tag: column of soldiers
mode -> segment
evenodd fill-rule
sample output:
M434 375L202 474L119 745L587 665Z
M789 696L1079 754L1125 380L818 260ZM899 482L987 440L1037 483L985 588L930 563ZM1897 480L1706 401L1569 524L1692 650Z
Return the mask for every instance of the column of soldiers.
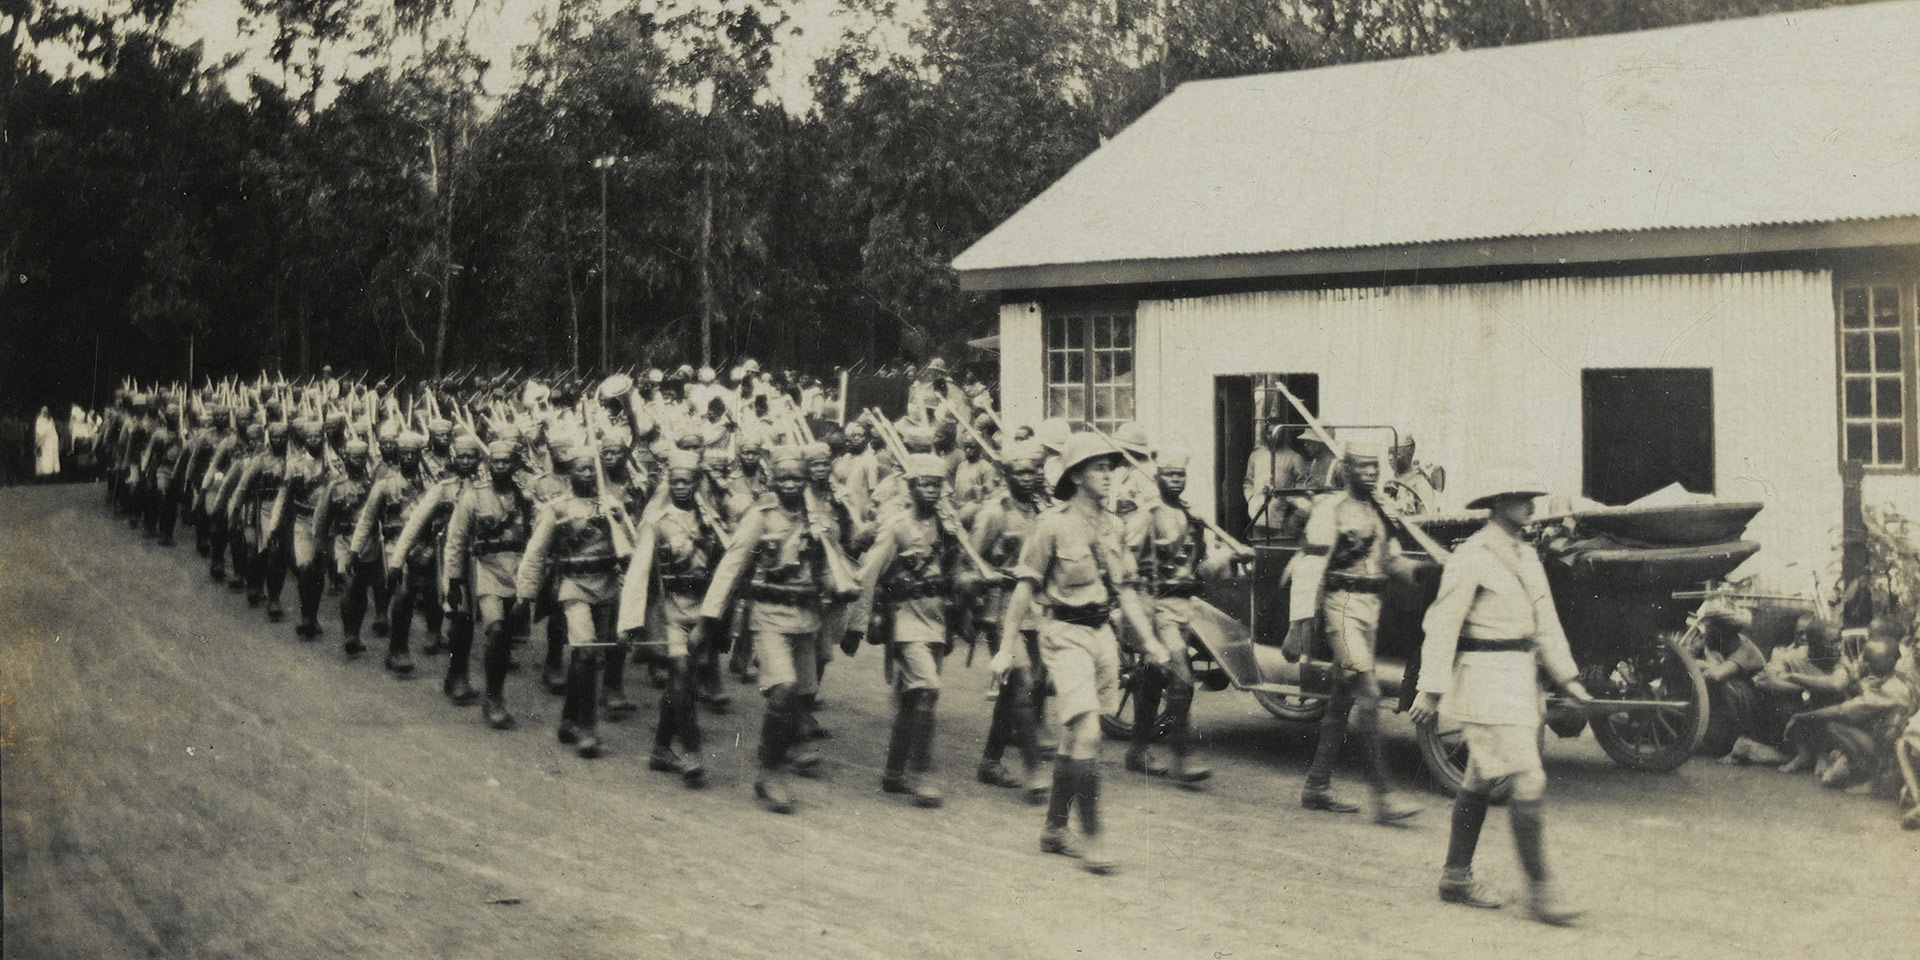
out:
M280 621L283 583L292 572L301 640L322 636L322 597L337 594L343 656L360 658L368 613L391 675L412 676L414 617L426 630L421 655L449 655L441 691L452 705L479 703L482 723L501 731L516 726L504 692L516 648L543 619L547 647L540 685L562 698L556 737L586 759L603 754L600 725L636 712L625 683L629 663L642 663L662 688L648 766L697 789L707 782L700 710L727 711L721 662L762 695L754 795L771 812L796 811L795 779L818 776L827 732L814 716L830 663L874 646L894 704L880 787L922 808L945 802L934 758L945 659L960 644L989 646L996 691L975 778L1045 808L1039 847L1105 874L1116 866L1102 838L1101 717L1118 717L1123 691L1134 699L1123 771L1201 790L1212 774L1196 755L1188 636L1206 585L1253 554L1186 508L1188 454L1176 444L1154 445L1138 426L1077 431L1058 419L1004 435L987 397L951 389L937 364L914 386L904 418L846 409L837 423L810 416L806 396L770 388L756 366L742 365L724 385L707 369L614 376L594 386L486 381L476 389L403 391L336 380L120 392L104 429L111 503L164 545L184 518L212 577ZM1313 811L1357 811L1330 791L1330 771L1355 706L1379 823L1398 823L1418 811L1388 794L1375 735L1379 692L1371 674L1372 637L1391 538L1368 500L1378 466L1352 451L1342 471L1351 488L1315 501L1304 524L1309 566L1294 578L1295 601L1333 645L1340 676L1301 803ZM1443 898L1489 906L1465 868L1493 780L1520 771L1522 857L1536 876L1539 792L1524 757L1480 770L1456 817ZM475 643L480 644L481 688L470 677Z

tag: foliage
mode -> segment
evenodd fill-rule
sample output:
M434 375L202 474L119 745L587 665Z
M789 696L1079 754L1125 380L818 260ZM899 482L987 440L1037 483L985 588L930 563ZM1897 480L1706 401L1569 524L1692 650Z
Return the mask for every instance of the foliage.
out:
M772 95L771 71L793 31L786 0L559 1L511 64L486 63L469 41L470 23L501 0L243 0L243 26L268 54L253 71L168 39L178 0L64 6L47 0L0 0L0 350L13 361L4 403L97 399L98 382L250 372L264 366L305 373L325 364L414 377L471 366L600 367L603 290L609 367L697 360L702 318L711 322L716 363L744 354L810 368L958 351L993 324L994 303L958 292L949 260L1184 81L1663 25L1822 4L1806 0L922 0L908 17L892 0L837 0L861 24L811 65L812 102L798 115ZM60 70L39 57L54 48L75 64ZM497 97L482 93L495 75L511 77Z

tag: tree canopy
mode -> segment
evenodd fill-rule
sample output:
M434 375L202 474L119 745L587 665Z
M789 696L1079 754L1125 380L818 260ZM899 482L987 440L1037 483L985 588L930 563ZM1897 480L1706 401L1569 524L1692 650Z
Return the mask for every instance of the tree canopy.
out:
M775 102L770 74L799 0L604 3L559 0L510 63L487 63L468 34L480 0L243 0L247 30L267 55L258 66L214 60L167 29L187 0L134 0L94 10L37 0L0 0L0 350L10 359L0 403L97 400L101 383L278 370L294 376L327 365L415 377L476 366L612 368L699 360L701 318L711 318L715 363L745 354L808 369L953 351L992 325L994 302L958 291L949 260L1183 81L1701 21L1826 3L1809 0L924 0L908 15L891 0L836 0L872 27L847 33L813 63L806 109ZM75 65L56 72L42 53L62 49ZM505 75L505 94L489 95L486 77Z

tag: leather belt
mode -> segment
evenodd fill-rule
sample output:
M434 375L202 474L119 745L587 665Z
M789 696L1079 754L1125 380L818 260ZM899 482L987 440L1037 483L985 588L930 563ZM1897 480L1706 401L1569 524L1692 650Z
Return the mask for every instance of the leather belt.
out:
M664 576L660 578L662 589L667 592L680 595L701 595L706 592L710 584L710 578L690 576Z
M755 582L749 585L747 592L750 599L756 602L762 602L785 606L806 608L819 605L820 597L817 589L810 586L796 586Z
M482 556L507 552L515 552L523 550L525 545L524 541L503 541L476 542L470 551L476 556Z
M1329 573L1325 581L1325 589L1330 592L1347 592L1382 595L1386 592L1387 581L1385 577L1371 577Z
M556 572L563 575L578 575L611 572L616 569L618 561L613 557L599 557L597 558L573 559L558 561L555 565Z
M1528 639L1484 639L1460 637L1456 646L1456 652L1532 652L1535 643Z
M915 583L888 586L885 592L887 600L891 602L902 602L939 596L942 591L942 585L937 581L923 581Z
M1098 628L1108 625L1112 610L1111 604L1105 602L1074 606L1057 605L1051 609L1050 616L1056 621L1093 628Z

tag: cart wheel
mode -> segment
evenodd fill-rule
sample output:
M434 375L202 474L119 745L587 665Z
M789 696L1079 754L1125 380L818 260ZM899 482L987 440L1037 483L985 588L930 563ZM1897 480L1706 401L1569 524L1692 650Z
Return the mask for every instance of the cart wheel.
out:
M1123 648L1121 652L1120 683L1121 697L1115 711L1100 715L1100 724L1105 738L1118 741L1130 741L1133 733L1134 698L1139 678L1144 670L1144 661L1139 653ZM1151 742L1163 742L1170 734L1171 720L1163 711L1157 716Z
M1326 697L1309 697L1253 691L1253 696L1259 704L1275 717L1284 720L1307 723L1317 722L1324 716L1328 702Z
M1679 645L1677 635L1666 634L1655 643L1643 644L1628 657L1617 662L1607 680L1622 698L1686 701L1685 709L1590 714L1590 724L1597 742L1616 764L1633 770L1669 772L1685 762L1703 738L1710 713L1707 685L1698 668Z

